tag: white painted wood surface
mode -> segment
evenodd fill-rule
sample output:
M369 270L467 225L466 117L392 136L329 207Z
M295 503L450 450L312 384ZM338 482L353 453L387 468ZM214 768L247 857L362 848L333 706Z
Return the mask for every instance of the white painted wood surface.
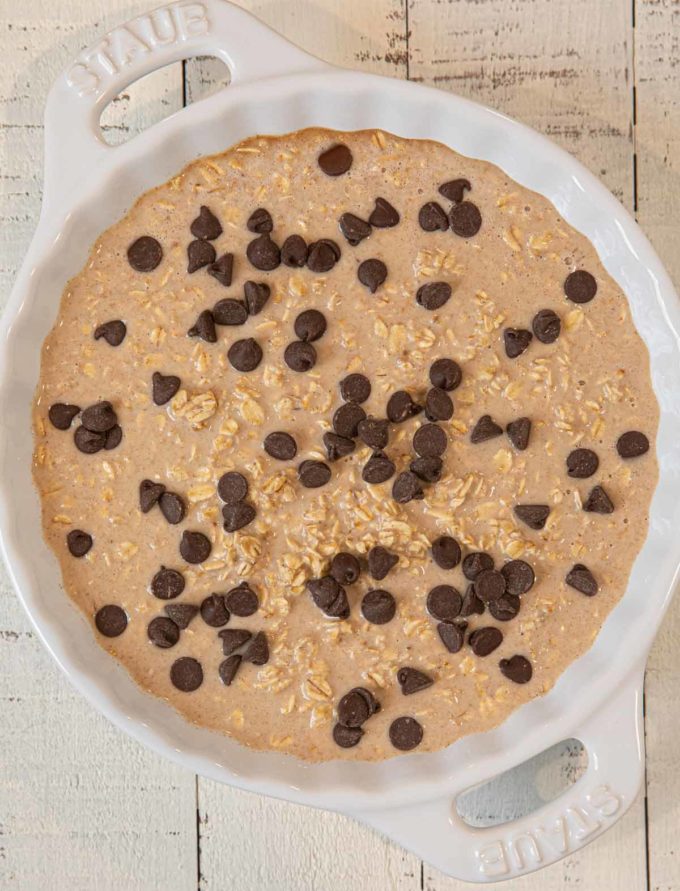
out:
M335 891L349 887L379 891L455 891L467 886L442 876L368 829L345 818L265 799L198 779L142 749L106 723L72 692L36 639L3 574L0 579L0 889L73 891L227 889L238 891ZM680 283L675 217L680 196L680 0L240 0L242 4L303 47L332 62L424 82L463 94L509 113L553 137L592 168L637 216ZM0 88L0 292L5 300L39 211L42 155L42 110L48 86L65 63L98 34L152 6L151 0L0 0L0 51L5 73ZM535 876L508 883L512 891L554 891L576 887L594 891L680 891L680 855L675 837L680 825L680 780L677 750L680 718L674 709L680 678L680 602L675 603L654 648L648 672L646 706L648 792L615 829L580 853ZM109 137L116 142L212 89L224 74L212 62L171 65L129 92L108 113ZM466 812L479 818L521 811L579 768L579 753L566 748L466 801Z

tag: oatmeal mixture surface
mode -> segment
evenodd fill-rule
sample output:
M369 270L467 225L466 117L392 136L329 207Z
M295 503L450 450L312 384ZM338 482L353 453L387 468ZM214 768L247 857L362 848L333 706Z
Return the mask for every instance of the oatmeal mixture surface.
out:
M608 613L624 593L631 567L646 535L649 503L658 477L653 442L659 416L644 345L633 326L625 297L604 270L591 244L567 225L547 200L525 189L488 163L465 158L437 143L405 140L383 133L310 130L279 137L258 137L190 165L174 179L144 195L126 216L99 238L85 267L65 289L57 322L44 345L35 410L35 479L42 497L44 533L61 564L65 590L89 619L99 640L144 689L167 700L188 719L256 748L277 749L307 759L381 759L409 750L434 750L500 723L519 705L548 691L565 667L589 647Z

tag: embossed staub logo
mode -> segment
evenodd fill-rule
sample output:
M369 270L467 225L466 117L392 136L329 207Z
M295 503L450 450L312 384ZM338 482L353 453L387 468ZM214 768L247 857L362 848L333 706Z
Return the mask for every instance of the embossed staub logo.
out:
M487 878L503 878L535 868L554 859L555 855L562 856L580 847L603 827L621 809L621 798L606 785L594 787L580 799L568 805L549 823L534 826L529 830L488 843L476 851L480 872Z
M139 17L107 34L100 42L82 52L67 74L67 82L80 96L99 95L105 90L112 77L135 64L142 58L157 52L163 47L182 43L192 38L208 33L210 24L205 5L199 2L178 2Z

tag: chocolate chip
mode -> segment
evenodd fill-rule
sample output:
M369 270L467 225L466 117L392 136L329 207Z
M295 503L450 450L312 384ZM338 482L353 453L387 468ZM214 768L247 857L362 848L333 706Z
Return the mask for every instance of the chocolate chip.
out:
M375 198L375 206L369 217L368 223L375 228L390 228L396 226L400 220L400 216L397 210L391 204L381 197Z
M371 225L354 214L348 212L342 214L339 221L339 226L340 230L350 245L355 246L370 235L372 231Z
M143 513L148 513L157 503L162 495L165 491L165 487L163 484L154 482L145 478L140 484L139 489L139 496L140 508Z
M294 330L296 335L301 341L312 342L321 338L326 331L327 325L325 316L319 311L315 309L310 309L302 312L296 317L294 324Z
M330 574L341 585L347 585L352 584L358 580L361 572L361 567L358 559L354 555L347 552L340 552L333 557L330 567Z
M182 535L179 548L181 555L185 561L191 564L198 564L204 562L209 556L211 552L212 546L208 538L201 532L185 530Z
M624 459L628 459L638 457L644 454L648 451L650 446L648 438L644 433L637 431L628 431L620 436L616 445L617 451L620 457Z
M176 645L180 637L180 628L169 618L160 616L153 619L149 624L147 628L147 635L149 640L156 646L162 649L171 648Z
M82 412L81 421L82 425L91 432L98 433L105 433L114 427L118 422L117 415L110 402L106 401L102 401L87 408Z
M212 311L213 316L215 323L225 326L241 325L245 323L248 317L248 310L244 302L230 298L224 298L216 303Z
M225 686L229 686L232 682L242 662L242 656L235 654L228 657L221 662L218 669L219 676L222 682Z
M74 418L79 414L80 410L79 406L70 404L59 403L55 403L48 409L48 417L53 426L58 429L63 431L69 429Z
M234 615L241 617L247 617L256 613L259 608L259 600L257 595L250 587L247 582L241 582L239 585L229 591L227 595L226 602L229 609Z
M464 635L467 628L467 623L443 622L437 623L437 632L443 644L450 653L457 653L462 649L464 642Z
M287 237L283 243L281 249L281 260L284 265L291 268L301 268L306 264L308 256L308 248L304 239L300 235L294 234Z
M353 157L351 151L345 144L338 143L321 153L318 157L318 164L321 169L326 175L334 177L345 174L352 167Z
M209 343L217 343L217 335L213 313L209 310L203 310L199 315L194 325L188 329L187 333L189 337L198 337Z
M327 452L327 456L330 461L334 461L347 456L355 450L356 446L354 440L331 432L325 432L322 438Z
M297 453L297 445L295 439L288 433L281 431L275 431L266 436L263 444L265 452L275 459L285 461L291 460Z
M535 581L535 575L531 566L523 560L512 560L503 565L500 571L505 580L507 593L517 596L521 596L530 590Z
M331 470L325 463L315 460L306 460L301 463L298 469L298 476L303 486L307 488L317 488L323 486L328 483L331 477Z
M479 657L486 657L498 647L502 643L503 635L499 629L493 626L486 626L475 630L469 635L468 642L475 655Z
M476 423L472 431L470 438L471 443L475 444L479 444L502 435L503 431L501 427L492 419L490 415L483 415Z
M488 603L488 608L491 615L498 621L509 621L515 618L519 613L521 604L519 596L507 593L501 597Z
M260 364L263 355L262 350L258 343L252 337L235 341L229 348L227 355L230 364L238 371L246 373L253 371Z
M449 570L452 569L460 563L461 559L461 550L457 541L450 536L442 535L436 539L432 544L432 557L438 567Z
M154 372L152 378L152 398L155 405L160 406L165 404L171 400L179 390L181 383L180 378L174 375L164 375L159 372Z
M256 511L253 505L247 502L226 503L222 509L222 514L224 521L223 527L226 532L233 533L243 528L248 525L255 519Z
M429 687L434 683L433 679L424 673L411 667L402 667L397 672L397 679L403 695L411 695Z
M460 178L443 183L439 188L439 193L448 200L454 203L459 204L464 200L465 192L471 190L471 183L466 179Z
M160 510L167 522L173 525L179 524L184 518L186 514L186 506L182 498L175 493L166 492L161 495L159 502Z
M207 206L202 205L198 216L194 219L190 225L190 230L192 234L196 239L207 240L215 240L222 234L223 229L218 219Z
M381 625L388 623L393 619L396 612L396 603L392 594L385 590L381 589L375 589L367 592L363 598L361 604L361 610L362 614L367 621L372 624Z
M248 493L248 483L245 477L237 471L232 471L224 474L220 477L217 487L218 494L224 503L237 503L243 501L246 497Z
M389 434L388 424L387 420L368 417L359 422L357 430L359 438L368 446L375 450L380 450L384 449L388 442Z
M258 234L262 234L271 233L273 229L273 221L270 213L264 208L257 208L249 217L246 224L249 231Z
M354 402L348 402L337 409L334 414L332 420L333 430L340 435L349 438L355 438L358 434L358 424L366 418L366 413L359 405Z
M475 592L481 601L487 604L502 597L506 590L506 580L502 573L492 569L488 569L483 571L477 575L474 582Z
M341 253L337 244L332 239L322 239L309 245L307 260L307 266L312 272L323 273L330 271L340 259Z
M252 635L250 631L243 629L224 629L218 633L218 637L222 640L223 652L224 656L230 656L246 644L251 639Z
M584 564L575 564L566 576L566 584L587 596L594 596L598 591L598 584L590 570Z
M392 497L398 503L405 504L413 500L420 500L424 498L424 493L420 481L416 475L409 471L404 471L397 476L392 488Z
M506 432L511 443L516 450L523 451L528 447L531 430L531 420L524 416L509 423L506 428Z
M460 385L462 378L462 372L460 366L453 360L449 358L441 358L434 361L430 367L429 374L431 383L434 387L449 391L455 390Z
M534 336L542 343L547 344L551 344L557 340L561 331L561 319L553 310L545 309L538 312L534 317L532 321L532 328Z
M438 388L431 388L426 395L425 406L425 413L428 420L433 421L438 421L449 420L452 416L454 412L453 402L445 390Z
M526 329L506 328L503 332L504 343L506 354L509 358L513 359L518 357L528 348L533 337L532 333Z
M292 341L286 348L284 352L284 360L290 369L301 373L305 373L313 368L317 360L317 354L315 349L312 344L302 341Z
M418 414L423 410L422 407L415 403L410 394L402 389L392 394L389 398L386 409L388 420L394 423L400 423L405 421Z
M381 580L386 577L392 568L398 563L399 559L397 555L390 552L383 547L378 545L372 548L368 554L368 567L370 576L377 580Z
M149 272L157 268L163 257L163 252L160 244L157 240L150 236L142 236L134 241L127 249L127 255L130 266L138 272Z
M584 511L589 512L593 512L601 514L611 514L614 510L614 506L610 498L602 486L597 485L593 488L583 506Z
M199 607L193 604L177 603L178 604L171 603L164 607L165 611L170 619L182 630L186 629L190 623L199 612Z
M338 722L348 728L359 728L374 714L380 710L380 705L366 688L358 687L347 692L340 700L337 707Z
M335 602L344 590L336 580L331 575L327 575L320 578L307 580L306 586L316 606L325 611Z
M161 566L161 568L154 576L151 582L150 586L152 594L157 598L163 600L167 600L174 599L182 594L185 587L185 580L182 574L178 571Z
M599 466L599 460L597 454L592 450L585 448L574 449L567 457L566 462L568 476L573 478L584 479L593 475L597 470Z
M74 436L74 441L78 450L86 454L94 454L104 448L106 443L106 434L92 432L88 430L83 426L79 426L76 430Z
M112 450L116 448L122 440L123 434L122 428L118 425L116 425L105 434L105 441L104 448L107 450Z
M451 285L445 282L431 282L423 285L419 288L416 294L416 302L425 309L432 311L441 308L450 298L452 294L452 290Z
M454 619L459 615L462 604L462 599L460 594L457 589L449 585L442 584L431 589L427 596L427 610L434 618L440 621L449 621Z
M595 297L597 290L597 283L594 277L588 272L584 270L578 270L569 274L565 280L563 286L565 294L569 300L578 304L583 304L589 302Z
M360 727L352 728L347 727L337 722L333 728L332 734L334 742L341 748L351 748L357 745L360 741L364 733Z
M267 638L264 632L258 632L252 639L243 654L243 661L249 662L255 665L263 665L267 663L269 659L269 650Z
M77 558L81 558L89 552L93 545L93 539L91 535L81 530L76 529L70 531L66 537L68 549L72 556Z
M443 462L441 458L432 456L434 457L419 457L410 462L410 469L417 477L425 482L432 483L437 482L441 479L443 470Z
M447 436L443 429L437 425L432 423L427 423L418 428L413 437L413 447L417 454L423 457L439 457L445 452L447 445Z
M101 635L111 638L119 636L125 631L128 623L128 618L122 607L112 604L104 606L98 610L95 616L95 625Z
M439 230L446 231L449 227L449 221L446 213L442 207L436 202L428 202L419 209L418 220L420 226L424 231L431 232Z
M408 751L414 749L421 743L423 736L423 729L420 723L416 719L406 716L395 719L389 727L389 735L392 745L397 749L401 751Z
M212 244L203 240L195 240L189 243L187 250L187 273L192 274L200 269L210 265L216 261L216 251Z
M343 399L349 402L362 403L369 398L371 391L371 385L369 379L362 374L354 373L345 377L340 383L340 392Z
M515 505L513 509L516 516L523 522L532 529L537 530L543 529L550 513L550 507L547 505L533 504L523 504L519 505Z
M463 561L462 568L464 576L470 581L474 581L480 573L494 568L494 562L491 556L484 552L472 552L467 554Z
M478 208L474 203L467 201L462 201L452 207L449 213L449 219L451 228L454 233L460 237L469 238L475 235L480 230L482 223L482 219L481 214Z
M485 610L485 605L477 596L475 592L474 586L471 582L468 586L463 596L463 600L460 615L463 617L468 617L474 614L482 615Z
M232 253L225 253L207 267L207 272L221 284L227 287L232 284L233 272L233 266L234 258ZM233 324L231 323L223 323L217 322L220 324Z
M530 681L533 673L531 663L523 656L519 655L515 655L510 658L500 660L499 667L502 674L510 680L518 684L524 684Z
M248 314L252 316L259 314L262 310L270 298L271 290L268 284L261 282L247 281L244 285L244 301Z
M371 293L375 293L380 285L384 283L387 277L387 268L384 262L375 258L371 258L362 262L359 266L357 272L358 279Z
M230 618L230 612L226 605L225 599L224 595L213 593L202 601L200 608L201 617L205 623L212 627L221 627L227 624Z
M196 659L189 657L181 657L172 664L170 671L170 679L175 688L183 692L192 692L198 689L201 685L203 681L203 672L201 664Z
M100 325L95 329L94 336L96 340L103 338L111 346L116 347L120 345L125 338L127 331L126 325L120 320L111 320Z
M270 271L275 269L280 265L281 259L281 253L279 248L268 234L263 234L252 240L248 245L246 249L246 254L248 259L252 266L259 270L266 271Z

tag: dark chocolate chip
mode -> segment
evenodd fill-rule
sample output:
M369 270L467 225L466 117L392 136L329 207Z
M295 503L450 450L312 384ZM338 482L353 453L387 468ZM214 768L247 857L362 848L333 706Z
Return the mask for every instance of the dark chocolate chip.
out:
M256 510L253 505L247 502L242 501L234 503L226 503L222 509L222 514L224 521L223 527L226 532L233 533L243 528L251 523L255 518L256 514Z
M218 494L222 501L226 503L237 503L243 501L246 497L248 493L248 483L245 477L240 473L233 470L222 475L218 482L217 488Z
M198 216L194 219L190 225L190 230L194 238L205 240L215 240L222 234L223 229L218 219L207 206L202 205Z
M424 492L422 488L421 482L417 476L410 471L403 471L397 477L392 488L392 497L398 503L405 504L413 500L420 500L424 498Z
M96 340L102 338L111 346L116 347L120 345L125 338L127 331L126 325L120 320L111 320L100 325L95 329L94 336Z
M485 552L471 552L463 559L462 570L464 575L469 581L474 581L481 572L494 569L494 562L491 556Z
M189 337L198 337L209 343L217 343L217 335L213 313L209 310L203 310L199 315L194 325L188 329L187 333Z
M74 436L74 441L78 450L86 454L95 454L106 446L106 434L93 432L88 430L83 426L79 426L76 430Z
M336 723L333 728L332 734L334 742L341 748L351 748L357 745L360 741L364 733L360 727L350 728L340 723Z
M566 584L587 596L594 596L598 591L598 584L590 570L584 564L575 564L566 576Z
M418 220L420 226L424 231L431 232L439 230L446 231L449 227L449 221L446 213L442 207L436 202L428 202L419 209Z
M304 373L312 369L316 363L317 359L317 354L314 346L310 343L302 341L293 341L285 348L284 355L284 360L288 366L292 370L297 372Z
M601 514L611 514L614 510L614 506L610 498L602 486L597 485L593 488L583 506L584 511L589 512L593 512Z
M158 502L161 496L165 491L165 485L146 479L140 483L139 490L139 496L140 508L143 513L148 513Z
M222 661L219 666L218 671L220 679L225 686L230 686L242 662L242 656L237 654L233 654Z
M439 457L445 452L447 445L447 436L443 429L437 425L432 423L427 423L418 428L413 437L413 447L416 453L422 457Z
M163 600L169 600L174 599L182 594L186 584L183 575L178 571L161 566L161 568L154 576L151 582L150 586L152 594L157 598Z
M241 617L247 617L256 613L259 608L259 599L257 595L250 587L248 583L244 581L234 588L229 591L226 598L226 602L229 609L234 615Z
M423 729L420 723L414 718L407 716L396 718L389 727L389 735L392 745L397 749L401 751L409 751L415 748L421 743L423 736Z
M414 401L408 391L400 390L392 394L389 398L386 409L388 420L394 423L401 423L417 415L424 409Z
M628 431L620 436L616 445L617 451L620 457L624 459L628 459L638 457L644 454L648 451L650 446L648 438L644 433L637 431Z
M515 618L519 613L521 604L520 599L517 595L506 593L496 600L490 601L487 605L490 613L497 621L509 621Z
M154 404L158 406L163 405L170 401L178 391L181 385L181 379L174 375L164 375L159 372L154 372L152 378L152 397Z
M483 415L477 422L474 427L470 436L471 443L475 444L479 444L502 435L503 429L492 419L490 415Z
M345 174L352 167L353 157L351 151L347 146L341 143L337 143L327 149L318 156L318 164L320 168L326 175L334 177Z
M474 614L482 615L485 610L485 605L476 595L473 583L470 583L467 588L463 596L463 601L460 613L461 617L468 617Z
M482 225L482 218L478 207L473 203L466 200L454 205L449 212L449 219L451 228L454 233L460 237L467 238L473 237L480 229Z
M180 628L169 618L160 616L153 619L149 624L147 628L147 635L149 640L156 646L162 649L171 648L176 645L180 637Z
M190 564L198 564L204 562L209 556L211 552L212 546L208 538L201 532L185 530L182 535L179 548L181 556Z
M221 284L227 287L232 284L233 272L233 266L234 258L232 253L225 253L207 267L207 272ZM220 324L234 324L232 323L227 323L217 322Z
M316 460L307 460L302 462L298 468L298 476L303 486L307 488L317 488L326 485L329 481L331 477L331 471L327 464Z
M203 670L200 662L191 657L181 657L172 664L170 671L170 679L175 688L183 692L192 692L198 689L201 685L203 681Z
M340 392L343 399L348 402L363 403L369 398L371 391L371 384L367 377L359 373L352 373L339 382Z
M373 579L380 580L384 579L393 567L398 563L399 559L397 555L390 552L383 547L378 545L372 548L368 554L368 565L369 573Z
M123 435L122 428L118 425L116 425L105 434L105 441L104 448L107 450L113 450L121 443Z
M411 667L403 667L397 670L397 679L403 695L411 695L429 687L434 683L433 679L424 673Z
M597 454L592 450L585 448L580 448L572 451L567 457L566 462L567 472L569 476L573 478L584 479L593 475L597 470L599 466L599 460Z
M352 453L356 447L354 440L331 432L325 432L322 437L329 461L335 461Z
M212 244L206 241L197 239L189 243L187 250L187 273L192 274L200 269L213 264L216 260L216 251Z
M175 493L165 492L160 496L159 504L161 512L168 523L175 525L181 523L186 514L186 506L183 499Z
M452 180L442 184L438 190L440 194L448 200L456 204L461 203L464 199L466 191L470 191L472 187L469 181L463 178Z
M454 412L453 402L446 391L440 388L431 388L426 395L425 406L425 413L428 420L433 421L440 421L449 420L452 416Z
M339 226L340 230L350 245L355 246L370 235L372 231L372 226L367 222L352 213L347 212L342 214L339 221Z
M157 268L161 262L163 257L163 251L159 242L151 236L142 236L134 241L127 249L128 262L132 268L139 272L150 272Z
M594 277L588 272L584 270L578 270L569 274L565 280L563 286L565 294L569 300L578 304L583 304L589 302L595 297L597 290L597 283Z
M199 612L199 607L193 604L179 603L170 603L164 607L166 613L171 620L182 630L186 629L190 623Z
M297 445L295 440L289 433L281 431L275 431L266 436L263 444L265 452L275 459L285 461L293 459L297 453Z
M271 233L273 229L273 221L270 213L264 208L257 208L249 217L246 224L249 231L258 234L262 234Z
M95 616L95 625L101 635L111 638L119 636L125 631L128 623L128 618L124 610L118 605L110 604L104 606L98 610Z
M291 268L301 268L306 264L308 256L308 248L304 239L300 235L294 234L287 237L283 243L281 249L281 260L284 265Z
M91 432L98 433L105 433L114 427L118 422L117 415L110 402L106 401L102 401L87 408L82 412L81 418L81 422L84 427Z
M316 606L325 611L338 597L343 590L339 583L331 575L327 575L320 578L307 580L306 586Z
M381 197L375 198L375 206L369 217L368 223L375 228L390 228L396 226L400 220L400 216L397 210L391 204Z
M437 482L441 479L443 471L443 462L441 458L432 456L434 457L419 457L410 462L410 469L417 477L425 482L432 483Z
M457 653L462 649L464 642L464 637L467 627L467 623L445 622L441 622L437 624L437 632L443 644L450 653Z
M93 545L93 539L90 534L78 529L74 529L69 532L66 537L67 545L68 549L72 556L78 558L82 558L89 552Z
M371 293L375 293L380 286L384 283L387 277L387 267L383 261L373 258L361 262L359 266L357 272L358 279Z
M440 568L448 570L452 569L460 563L461 559L461 549L457 541L452 536L442 535L436 539L432 544L432 556L434 561Z
M386 590L380 589L375 589L367 592L363 598L361 604L361 610L362 614L367 621L372 624L381 625L388 623L393 619L396 612L396 603L392 594Z
M230 363L236 370L245 373L251 372L260 364L263 355L262 350L257 341L252 338L236 340L228 349L227 356Z
M262 310L270 298L271 290L268 284L261 282L247 281L244 285L244 301L248 314L252 316L259 314Z
M370 416L359 422L357 430L359 438L368 446L375 450L381 450L385 448L388 442L389 436L388 421L383 419L378 419Z
M269 650L267 638L264 632L258 632L251 640L242 656L243 661L249 662L255 665L263 665L267 663L269 659Z
M430 367L429 374L430 380L433 386L447 391L455 390L460 385L462 378L462 372L460 366L453 360L449 358L441 358L434 361Z
M427 596L427 610L434 618L440 621L450 621L456 618L460 613L462 605L462 598L457 589L449 585L442 584L436 586L430 590Z
M64 431L70 428L73 420L80 412L79 406L70 404L56 403L49 408L48 415L50 421L55 428Z
M475 592L482 602L487 604L502 597L506 590L506 579L502 573L492 569L481 571L474 580Z
M521 596L530 590L535 581L535 575L531 566L523 560L515 559L504 564L500 571L504 578L506 583L506 592L515 596Z
M506 428L506 432L511 443L516 450L523 451L528 447L531 430L531 422L529 418L525 417L521 417L509 423Z
M266 271L270 271L275 269L280 265L281 259L281 253L279 248L268 234L263 234L252 240L248 245L246 249L246 254L251 265L259 270Z
M301 341L312 342L321 338L327 330L327 324L325 316L319 310L313 309L309 309L300 313L296 318L294 324L294 330L296 335Z
M322 239L309 245L307 260L307 266L312 272L323 273L330 271L340 259L341 252L336 242L330 239Z
M224 629L218 633L218 637L222 640L223 652L224 656L230 656L246 644L251 639L252 635L250 631L243 629Z
M500 660L499 667L502 674L507 678L517 684L524 684L530 681L533 673L531 664L528 659L521 655L515 655L510 658Z
M347 552L340 552L333 557L330 567L330 574L341 585L347 585L352 584L358 580L361 572L361 566L356 556Z
M349 402L339 407L335 412L332 419L333 428L336 433L347 438L355 438L358 434L358 424L366 418L366 412L355 402Z
M526 329L506 328L503 332L503 337L506 354L509 358L513 359L518 357L528 348L533 337L532 333Z
M231 298L224 298L216 303L212 311L215 323L219 325L228 326L242 325L247 321L248 315L248 310L244 302Z
M534 317L532 321L532 328L534 336L542 343L547 344L551 344L557 340L561 331L561 319L553 310L545 309L538 312Z
M213 593L202 601L200 608L201 617L205 623L212 627L221 627L227 624L230 618L230 612L226 605L225 596L221 594Z
M374 714L380 710L380 705L366 688L358 687L347 692L340 700L337 707L338 721L344 726L350 728L359 728Z
M533 504L523 504L519 505L515 505L513 509L516 516L523 522L532 529L537 530L543 529L550 513L550 507L547 505Z
M498 647L502 643L503 635L499 629L493 626L486 626L475 630L469 635L468 642L474 654L479 657L486 657Z
M452 294L452 290L451 285L445 282L431 282L423 285L419 288L416 294L416 302L425 309L432 311L441 308L450 298Z

